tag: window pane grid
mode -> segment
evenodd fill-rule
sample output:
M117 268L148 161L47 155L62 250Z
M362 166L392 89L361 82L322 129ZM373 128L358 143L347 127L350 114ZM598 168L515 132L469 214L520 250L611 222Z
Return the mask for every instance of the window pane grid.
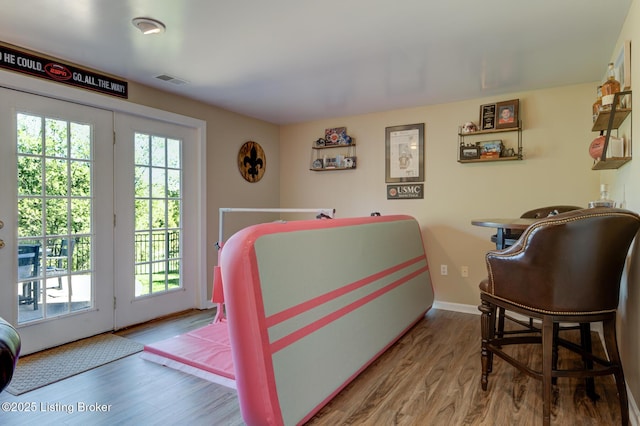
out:
M135 296L139 297L164 292L181 286L181 181L181 141L156 135L136 133L134 137L134 145L135 149L134 160L135 175L134 179L135 231Z
M92 252L92 129L90 125L28 114L17 113L18 214L18 257L19 261L18 282L18 322L22 323L64 315L93 307ZM37 257L37 267L26 276L27 270L24 264L30 256L29 249Z

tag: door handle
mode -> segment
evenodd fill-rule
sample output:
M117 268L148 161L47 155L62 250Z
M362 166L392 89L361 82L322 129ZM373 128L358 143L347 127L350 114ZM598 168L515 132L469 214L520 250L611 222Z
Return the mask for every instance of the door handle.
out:
M0 239L0 249L4 248L5 244L3 240Z

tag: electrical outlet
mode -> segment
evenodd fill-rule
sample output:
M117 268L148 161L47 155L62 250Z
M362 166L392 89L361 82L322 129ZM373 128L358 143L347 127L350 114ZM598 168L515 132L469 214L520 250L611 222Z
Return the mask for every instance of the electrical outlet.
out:
M446 264L442 264L441 267L441 275L448 275L448 268Z
M461 269L461 276L464 277L468 277L469 275L469 271L468 266L462 266Z

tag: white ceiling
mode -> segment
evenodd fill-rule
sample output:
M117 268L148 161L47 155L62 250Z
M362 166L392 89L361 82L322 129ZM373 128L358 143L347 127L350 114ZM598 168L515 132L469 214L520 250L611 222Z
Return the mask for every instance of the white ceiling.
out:
M520 91L596 81L602 78L632 0L222 0L0 0L0 41L51 55L61 60L109 73L121 78L179 94L272 123L283 124L491 96ZM144 37L131 23L132 17L151 17L166 23L166 33ZM189 82L180 86L154 78L162 73Z

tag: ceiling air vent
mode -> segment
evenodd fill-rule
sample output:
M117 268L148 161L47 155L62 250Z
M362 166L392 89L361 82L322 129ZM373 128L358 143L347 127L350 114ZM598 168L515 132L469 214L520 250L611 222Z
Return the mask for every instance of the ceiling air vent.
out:
M155 78L171 83L175 85L180 85L187 84L187 81L168 75L164 74L162 74L155 77Z

